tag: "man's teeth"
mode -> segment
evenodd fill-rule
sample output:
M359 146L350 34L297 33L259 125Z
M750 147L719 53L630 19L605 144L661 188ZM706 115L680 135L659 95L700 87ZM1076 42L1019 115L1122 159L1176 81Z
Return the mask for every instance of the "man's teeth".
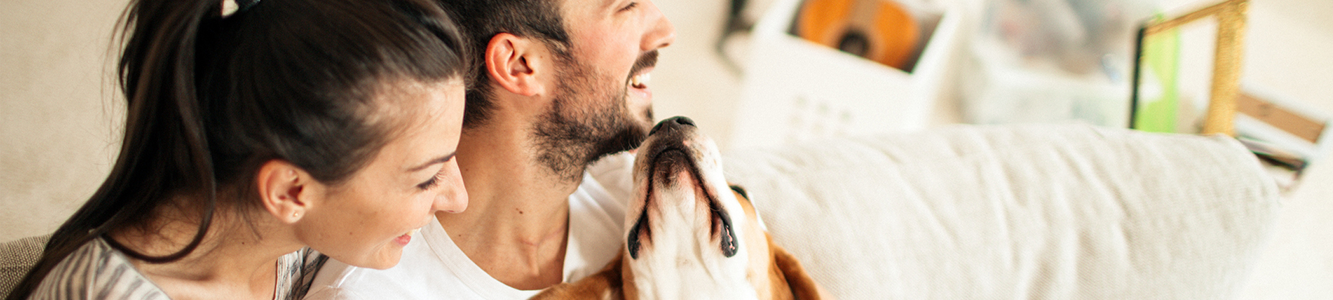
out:
M640 74L636 75L631 78L631 86L638 88L644 88L651 79L651 73Z
M412 237L416 235L420 230L421 229L416 229L409 231L406 235L410 237Z

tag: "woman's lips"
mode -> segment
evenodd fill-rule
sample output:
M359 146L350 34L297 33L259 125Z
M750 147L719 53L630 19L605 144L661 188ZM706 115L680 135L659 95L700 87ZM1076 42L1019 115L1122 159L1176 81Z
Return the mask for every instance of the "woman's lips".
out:
M407 246L410 241L411 241L412 237L415 233L419 231L419 229L415 229L395 238L394 241L401 246Z

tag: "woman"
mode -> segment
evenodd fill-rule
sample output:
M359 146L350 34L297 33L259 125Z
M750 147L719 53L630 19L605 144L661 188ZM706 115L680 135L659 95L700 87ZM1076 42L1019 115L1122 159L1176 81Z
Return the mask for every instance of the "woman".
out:
M303 284L324 259L313 250L352 265L383 269L396 264L414 229L424 226L436 211L462 211L468 203L453 155L461 129L466 59L457 29L439 8L422 0L250 0L136 0L127 8L122 35L124 49L119 62L119 78L129 109L122 148L111 174L94 196L54 233L41 259L8 298L13 299L169 298L298 299L305 291Z

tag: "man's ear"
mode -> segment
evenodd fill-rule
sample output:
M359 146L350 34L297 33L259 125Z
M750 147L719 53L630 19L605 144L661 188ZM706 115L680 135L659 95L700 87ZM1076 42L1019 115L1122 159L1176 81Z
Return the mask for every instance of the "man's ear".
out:
M506 90L522 96L532 96L545 93L545 86L542 82L537 80L537 75L548 71L551 58L543 44L530 39L519 37L509 33L499 33L493 37L487 45L484 57L489 77Z
M256 179L256 190L266 211L284 223L291 224L302 219L310 207L310 201L319 185L312 177L302 169L289 162L275 159L264 163L259 169Z

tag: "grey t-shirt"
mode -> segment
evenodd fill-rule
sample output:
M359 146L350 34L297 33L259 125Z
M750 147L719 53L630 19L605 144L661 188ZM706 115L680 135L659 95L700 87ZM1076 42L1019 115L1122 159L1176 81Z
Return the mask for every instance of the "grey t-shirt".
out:
M136 269L125 254L113 248L101 237L87 243L69 255L51 270L28 299L59 299L63 300L102 299L138 299L151 300L170 299L160 288ZM274 300L296 300L302 298L309 288L314 275L328 258L308 248L281 256L277 262L277 276Z

